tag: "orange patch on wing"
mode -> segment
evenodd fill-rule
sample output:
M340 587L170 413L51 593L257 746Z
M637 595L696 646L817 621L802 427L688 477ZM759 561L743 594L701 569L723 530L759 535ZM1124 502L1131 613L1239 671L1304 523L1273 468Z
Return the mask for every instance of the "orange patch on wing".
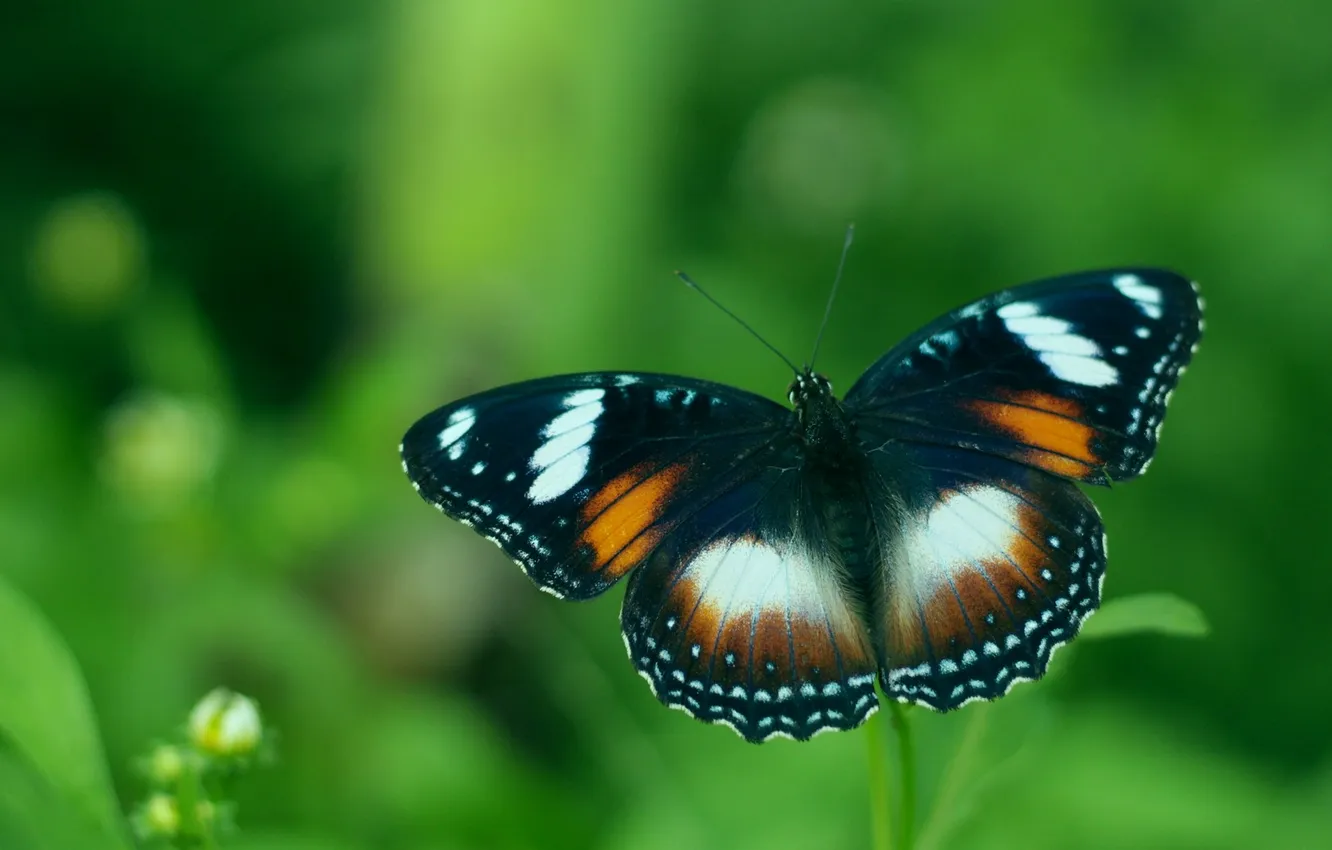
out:
M1067 457L1061 454L1039 450L1029 450L1022 455L1024 462L1064 477L1085 480L1089 477L1092 470L1099 469L1096 465Z
M686 467L680 464L676 464L645 476L639 466L610 481L589 500L581 512L585 525L577 542L593 549L595 565L612 578L618 578L639 563L659 541L665 530L651 527L661 518L668 497L678 485Z
M1025 454L1027 461L1060 475L1079 478L1085 476L1089 468L1096 468L1100 461L1091 448L1091 442L1097 430L1075 418L1084 410L1078 402L1037 391L1024 391L1011 394L1005 401L976 400L970 403L969 408L986 421L1033 448Z

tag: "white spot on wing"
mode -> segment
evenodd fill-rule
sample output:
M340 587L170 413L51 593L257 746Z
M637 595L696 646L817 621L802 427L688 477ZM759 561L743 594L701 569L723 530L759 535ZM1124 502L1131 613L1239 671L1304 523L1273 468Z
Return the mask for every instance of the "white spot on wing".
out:
M1115 277L1112 284L1123 294L1136 301L1156 304L1160 304L1162 299L1161 293L1158 288L1145 284L1139 276L1132 274L1126 274Z
M600 400L571 408L558 416L546 425L543 434L546 438L552 438L594 422L601 414L604 408Z
M1035 315L1005 319L1005 325L1010 332L1020 335L1056 335L1068 333L1072 328L1072 324L1059 318Z
M539 473L527 492L527 498L535 504L544 504L562 496L577 485L586 475L591 453L589 446L583 445L552 463Z
M1102 387L1115 385L1119 380L1119 373L1117 369L1102 360L1080 355L1060 352L1044 352L1039 357L1057 378L1086 386Z
M580 390L569 394L564 401L565 406L570 408L601 401L605 395L605 390L597 388L592 389Z
M448 418L446 426L439 434L439 445L441 449L445 449L455 442L468 432L476 422L475 410L469 407L465 407L456 411Z
M561 433L548 440L539 447L531 458L530 465L533 470L552 466L581 446L585 446L595 433L595 424L589 423L572 430Z
M755 611L769 606L782 606L789 598L794 608L818 600L813 567L806 562L798 566L791 563L793 555L756 540L741 539L721 541L701 551L686 567L684 578L707 588L707 596L717 600L719 606L734 613Z
M564 400L566 411L557 416L543 429L544 443L536 449L529 462L529 468L537 474L526 495L534 504L543 504L562 496L578 484L586 474L591 454L588 444L596 432L596 421L604 410L601 400L606 392L601 389L588 389L570 393Z
M1054 317L1040 315L1038 306L1028 302L1015 302L997 310L1009 331L1020 338L1027 347L1034 351L1057 378L1088 386L1109 386L1118 382L1119 374L1117 369L1101 359L1103 352L1095 341L1072 331L1073 325L1068 321Z
M1035 304L1020 301L1005 305L999 308L997 312L1000 318L1006 320L1035 316L1039 314L1039 309Z
M836 582L835 573L825 563L816 563L804 549L750 538L732 538L718 541L699 552L685 567L681 580L705 589L701 603L725 611L728 619L738 617L747 619L762 611L778 612L782 615L820 623L826 620L838 633L857 633L862 628L851 613Z
M1021 499L1004 489L990 486L975 486L946 493L926 516L908 524L902 539L903 580L906 586L902 599L927 598L954 574L975 568L978 563L1006 556L1019 532Z
M1087 357L1098 357L1102 354L1099 346L1091 340L1080 335L1070 333L1059 335L1032 335L1025 338L1026 345L1037 351L1059 353Z

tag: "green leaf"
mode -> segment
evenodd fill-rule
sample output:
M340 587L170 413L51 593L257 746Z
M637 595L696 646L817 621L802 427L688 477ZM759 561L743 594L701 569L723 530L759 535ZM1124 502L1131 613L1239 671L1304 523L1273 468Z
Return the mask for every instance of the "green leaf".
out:
M37 609L7 584L0 582L0 709L0 727L27 764L85 820L100 827L113 846L128 846L84 682L72 654Z
M1081 630L1081 635L1091 639L1114 637L1138 633L1152 632L1183 637L1205 637L1210 630L1203 612L1194 604L1174 595L1165 593L1149 593L1112 600L1104 604L1095 615L1088 620Z
M53 787L18 749L12 740L0 733L0 847L30 850L124 850L125 846L119 839L98 828L87 818L73 812L67 798Z

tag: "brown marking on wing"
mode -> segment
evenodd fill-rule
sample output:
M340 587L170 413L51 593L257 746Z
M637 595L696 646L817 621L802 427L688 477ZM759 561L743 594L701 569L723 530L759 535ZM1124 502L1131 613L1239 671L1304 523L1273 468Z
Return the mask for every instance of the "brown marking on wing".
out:
M996 548L993 554L980 560L978 565L968 565L950 572L951 582L941 583L923 603L923 616L916 600L901 598L893 607L887 623L887 645L894 664L905 666L957 654L951 648L953 644L968 645L973 642L972 632L981 637L1012 630L1013 620L1024 621L1040 609L1046 587L1050 584L1039 575L1045 568L1061 574L1063 568L1037 541L1043 541L1048 534L1044 515L1025 503L1018 510L1017 527L1002 540L993 541ZM987 613L995 614L995 623L992 627L984 621ZM1016 590L1024 590L1025 599L1018 599Z
M869 631L865 626L866 619L855 601L845 595L835 578L829 578L827 590L829 594L824 629L830 631L834 646L841 660L843 667L849 671L857 669L874 669L877 665L876 654Z
M956 654L950 647L956 644L968 646L975 642L973 635L982 636L989 628L984 621L985 615L990 612L1003 613L1001 606L985 576L972 567L965 571L953 574L951 584L947 583L938 588L926 604L925 615L929 630L930 646L936 658Z
M839 618L835 616L831 620L832 630L836 648L842 662L843 667L848 673L854 670L867 670L874 668L873 651L867 630L861 625L858 616L845 622L839 622Z
M766 596L757 607L735 605L715 588L707 587L708 575L688 570L671 591L667 609L677 613L682 651L697 643L702 647L696 669L711 670L712 679L722 681L737 677L747 681L752 672L754 687L790 685L793 665L796 678L824 682L873 670L872 649L865 629L846 606L833 606L826 621L823 614L830 602L790 599L781 594ZM734 653L734 664L726 665L725 654ZM766 663L772 662L775 670L768 672Z
M659 541L666 529L653 527L664 512L667 498L677 487L686 469L683 464L676 464L647 475L642 467L637 467L611 480L589 499L581 511L584 527L577 542L593 549L594 564L610 579L617 579L638 564Z
M913 666L928 659L925 630L922 626L920 615L914 600L901 600L894 605L888 618L886 640L890 662L896 666Z
M1004 401L972 400L967 406L983 420L1032 448L1025 453L1024 460L1059 475L1076 478L1084 478L1101 463L1090 445L1097 433L1096 429L1077 419L1084 411L1079 402L1038 391L1023 391L1009 394Z
M799 678L821 680L836 676L838 658L824 621L808 619L802 616L793 616L790 625L793 646L795 651L795 669Z
M711 661L711 677L715 680L724 680L746 676L751 659L751 633L754 623L754 610L731 608L727 613L726 620L721 625L719 638L716 642L716 650ZM729 653L733 655L734 661L729 666L725 661L725 656ZM705 644L705 651L711 651L713 646Z
M1033 585L1039 587L1044 584L1039 575L1043 568L1059 566L1050 557L1045 548L1035 541L1044 541L1045 535L1043 522L1044 518L1038 511L1024 505L1019 514L1019 525L1021 533L1015 533L1010 540L1007 550L1008 558L999 560L995 568L1005 568L1022 573L1019 579L1027 582L1029 587Z
M709 652L715 643L724 613L724 601L707 595L707 577L693 572L687 572L671 590L665 610L675 612L679 623L676 627L682 630L682 646L688 646L696 642Z
M1044 597L1041 590L1046 583L1038 575L1046 562L1043 555L1041 561L1024 563L1015 556L1012 561L995 558L984 563L989 578L1003 600L1008 612L1020 623L1037 614ZM1000 623L1004 623L1007 615L1003 608L999 608L996 613ZM1018 589L1024 590L1024 598L1018 598Z
M792 674L791 643L788 632L787 614L784 608L769 606L761 609L755 629L753 656L755 686L773 689L790 682ZM766 665L770 662L774 665L773 671L769 672Z

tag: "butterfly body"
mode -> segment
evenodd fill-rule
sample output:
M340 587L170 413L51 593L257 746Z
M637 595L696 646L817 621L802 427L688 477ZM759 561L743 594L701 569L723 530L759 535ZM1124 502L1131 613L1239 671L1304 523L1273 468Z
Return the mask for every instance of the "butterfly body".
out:
M1134 478L1150 462L1167 399L1201 334L1201 306L1190 283L1172 272L1137 269L1084 273L1004 291L940 317L885 355L839 401L827 379L805 368L787 390L790 408L733 387L670 375L595 373L542 379L474 395L429 414L409 429L402 446L403 464L422 497L499 544L544 591L585 600L628 578L620 622L630 658L660 700L702 719L730 725L752 742L854 727L876 710L875 681L890 697L943 710L1002 695L1016 682L1040 678L1052 654L1098 606L1105 563L1103 530L1095 508L1076 486Z

